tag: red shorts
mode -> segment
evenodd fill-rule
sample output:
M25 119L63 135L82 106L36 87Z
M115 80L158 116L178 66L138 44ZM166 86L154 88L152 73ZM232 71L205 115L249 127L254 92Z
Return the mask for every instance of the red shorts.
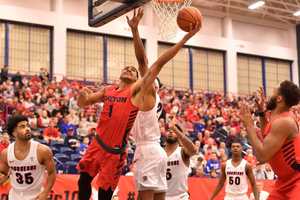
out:
M300 200L300 173L297 177L297 175L293 177L293 178L286 181L281 180L277 180L275 184L275 188L273 190L270 194L268 198L268 200Z
M112 154L107 152L102 149L95 139L94 139L88 147L84 155L77 165L77 169L81 172L87 172L90 176L95 177L99 173L97 180L97 184L101 189L107 190L110 186L114 190L117 186L127 155L126 153L120 154Z

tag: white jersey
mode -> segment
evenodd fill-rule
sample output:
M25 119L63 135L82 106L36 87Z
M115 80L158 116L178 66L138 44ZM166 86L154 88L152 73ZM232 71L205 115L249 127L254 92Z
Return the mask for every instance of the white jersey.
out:
M177 148L172 154L168 156L167 169L167 179L168 189L166 195L166 200L173 199L187 199L189 198L188 191L188 179L189 169L184 162L182 158L182 152L181 154L182 149L181 147L177 147Z
M167 156L164 150L160 145L160 139L161 135L158 120L158 113L161 109L160 104L160 99L158 94L156 94L156 101L154 107L150 110L145 112L139 111L136 118L131 132L133 136L136 143L136 149L135 153L134 158L136 164L136 168L138 169L135 173L136 186L138 191L146 190L150 189L156 191L166 191L167 187L166 174L166 168Z
M226 184L225 193L229 195L243 195L247 194L248 190L248 180L246 172L246 169L247 161L243 159L242 160L239 165L235 167L232 163L232 159L230 159L226 161L226 166L225 170L226 178Z
M28 154L25 159L19 160L15 157L14 150L15 146L15 142L9 145L7 153L8 165L10 169L10 183L12 187L9 193L9 199L20 200L28 200L35 199L40 192L41 192L44 178L45 167L39 163L37 156L37 150L39 143L32 140L30 142L30 149Z
M150 110L146 112L140 111L138 113L136 118L132 129L131 132L137 145L144 143L160 143L160 139L161 135L158 120L158 116L157 112L159 103L160 103L160 99L158 94L156 94L156 99L155 106Z

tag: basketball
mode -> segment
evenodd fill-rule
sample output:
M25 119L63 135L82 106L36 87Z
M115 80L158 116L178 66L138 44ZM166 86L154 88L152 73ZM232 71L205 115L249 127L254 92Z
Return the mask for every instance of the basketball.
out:
M190 24L192 24L194 28L198 21L200 24L200 28L202 25L202 15L198 8L192 7L186 7L182 9L181 9L178 14L177 17L177 23L180 28L181 29L186 32L189 32L190 26Z

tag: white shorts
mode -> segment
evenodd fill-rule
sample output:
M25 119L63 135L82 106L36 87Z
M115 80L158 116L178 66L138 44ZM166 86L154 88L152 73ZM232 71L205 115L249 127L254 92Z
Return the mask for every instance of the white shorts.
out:
M247 195L247 194L240 195L226 194L224 200L249 200L248 196Z
M167 155L163 148L157 143L151 143L147 144L138 144L135 153L134 160L136 163L136 171L134 175L138 192L139 191L148 190L153 190L157 192L165 192L167 189L166 171L167 167Z
M9 200L36 200L37 196L40 194L41 190L35 190L27 191L27 190L23 192L12 190L14 189L10 189L8 197Z
M189 200L189 194L187 193L182 193L184 194L173 196L166 196L165 200Z

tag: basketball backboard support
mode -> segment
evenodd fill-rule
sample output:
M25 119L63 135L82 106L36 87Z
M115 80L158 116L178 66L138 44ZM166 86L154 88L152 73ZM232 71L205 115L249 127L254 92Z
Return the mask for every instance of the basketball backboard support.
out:
M89 26L94 27L98 27L103 25L117 18L134 9L143 5L150 1L151 0L88 0L88 8Z

